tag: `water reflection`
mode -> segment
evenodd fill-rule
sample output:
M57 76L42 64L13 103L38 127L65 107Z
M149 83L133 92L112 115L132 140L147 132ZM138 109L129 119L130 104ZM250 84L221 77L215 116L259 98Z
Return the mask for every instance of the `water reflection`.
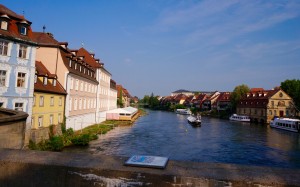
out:
M266 126L247 123L231 122L232 121L202 117L202 126L199 128L195 128L188 124L185 116L163 111L149 111L149 115L139 118L133 126L127 127L118 127L104 135L100 135L98 140L92 142L88 147L81 149L70 149L66 151L88 152L94 154L116 155L129 157L134 154L138 154L164 156L174 160L184 160L202 162L218 162L281 167L300 168L300 153L299 134L272 129Z

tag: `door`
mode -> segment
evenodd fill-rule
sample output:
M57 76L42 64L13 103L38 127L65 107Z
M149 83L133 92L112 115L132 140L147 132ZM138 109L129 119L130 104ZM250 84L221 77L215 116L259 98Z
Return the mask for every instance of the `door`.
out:
M279 113L280 117L283 117L284 113L284 111L280 110Z

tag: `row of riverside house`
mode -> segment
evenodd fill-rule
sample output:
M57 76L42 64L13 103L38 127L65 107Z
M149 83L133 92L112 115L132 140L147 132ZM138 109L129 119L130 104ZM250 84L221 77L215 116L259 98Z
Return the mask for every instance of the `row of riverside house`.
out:
M101 122L105 120L107 111L117 108L117 83L111 79L112 76L109 71L104 68L104 64L91 53L84 48L73 50L68 48L68 42L60 42L55 39L51 33L39 32L33 32L31 28L31 22L2 5L0 5L0 101L0 107L16 110L21 110L29 114L26 122L25 139L25 143L31 140L38 142L43 139L47 139L49 132L49 126L54 125L55 130L59 130L59 125L64 122L67 128L72 128L78 130L90 125Z
M275 87L274 89L270 90L265 90L262 88L253 88L247 93L243 96L237 104L236 112L240 115L248 115L253 122L264 123L269 123L275 116L284 117L292 117L299 116L298 111L291 97L286 93L279 87ZM230 110L231 106L230 98L231 92L199 92L198 94L185 90L177 90L171 94L171 96L164 97L160 99L160 104L165 105L166 103L177 104L182 104L188 107L194 107L200 110L215 110L219 111Z
M193 92L186 90L181 89L176 91L172 92L170 96L167 96L160 99L160 105L164 105L167 103L173 104L171 105L181 104L189 108L190 107L194 107L198 109L199 110L211 110L215 109L219 111L228 109L230 106L230 92L217 92L219 91L211 92Z

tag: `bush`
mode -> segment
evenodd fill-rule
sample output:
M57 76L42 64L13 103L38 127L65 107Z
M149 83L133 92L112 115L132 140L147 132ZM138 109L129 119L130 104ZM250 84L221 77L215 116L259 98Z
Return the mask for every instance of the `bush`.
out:
M64 145L63 139L62 136L54 136L50 138L47 144L48 144L48 148L53 151L61 151L63 149Z
M89 144L90 139L90 135L88 134L82 134L80 135L79 135L71 139L71 142L75 145L79 145L84 146Z

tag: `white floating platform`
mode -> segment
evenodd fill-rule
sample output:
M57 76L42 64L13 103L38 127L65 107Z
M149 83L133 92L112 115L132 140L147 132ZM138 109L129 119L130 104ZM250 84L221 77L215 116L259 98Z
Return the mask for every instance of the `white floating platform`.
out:
M140 155L135 155L131 157L125 162L125 165L131 166L144 167L158 168L163 169L165 168L168 161L168 158L166 157L150 156Z

